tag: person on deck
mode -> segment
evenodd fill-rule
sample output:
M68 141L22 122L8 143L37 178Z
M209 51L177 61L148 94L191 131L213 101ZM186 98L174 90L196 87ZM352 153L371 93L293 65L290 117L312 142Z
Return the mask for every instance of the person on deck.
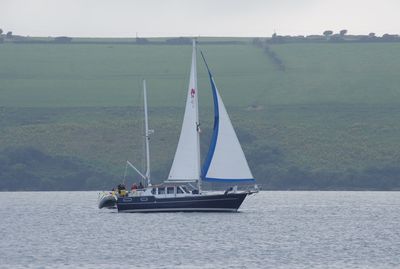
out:
M117 188L118 190L118 194L123 197L125 196L127 192L126 193L126 188L124 184L119 184Z
M139 187L137 188L141 189L145 188L144 187L141 181L140 180Z
M136 191L138 187L137 186L135 183L133 185L132 183L131 190L132 191Z

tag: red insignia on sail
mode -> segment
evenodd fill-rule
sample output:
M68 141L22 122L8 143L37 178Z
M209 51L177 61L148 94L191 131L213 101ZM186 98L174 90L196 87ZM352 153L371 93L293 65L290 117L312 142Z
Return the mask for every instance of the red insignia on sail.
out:
M191 97L194 98L196 92L194 88L192 88L191 91Z

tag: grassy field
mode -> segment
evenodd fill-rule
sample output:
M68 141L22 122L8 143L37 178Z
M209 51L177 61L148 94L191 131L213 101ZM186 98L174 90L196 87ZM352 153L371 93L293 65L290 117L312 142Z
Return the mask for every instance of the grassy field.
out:
M205 54L249 160L250 165L259 182L267 188L278 189L348 188L395 189L400 187L399 169L400 153L400 75L400 43L324 44L284 44L269 46L282 60L285 70L279 69L263 50L249 44L238 45L205 45L200 47ZM75 183L73 189L90 189L117 182L123 174L125 159L142 164L142 111L141 79L146 78L148 84L151 125L156 131L151 146L155 179L161 179L167 176L177 142L183 111L190 61L190 46L147 45L51 44L1 44L0 49L0 167L4 169L0 177L0 189L7 189L12 177L35 177L51 182L52 189L57 189L57 182L84 175L85 170L91 180L82 179L82 184ZM199 84L203 133L203 154L206 150L212 126L211 94L204 66L199 57ZM35 169L39 164L15 157L29 149L38 150L49 163ZM56 171L48 167L65 167ZM28 180L25 189L32 189ZM63 188L72 189L67 183ZM78 169L84 174L75 174ZM74 164L63 166L65 162Z
M27 45L2 44L0 52L1 62L0 66L1 96L0 105L5 106L32 107L111 106L125 106L133 104L143 78L148 79L151 106L181 106L186 85L190 60L190 46L88 45L81 44L73 45L33 44ZM282 58L286 68L285 72L277 70L262 50L250 45L201 46L213 71L226 103L235 106L247 106L254 103L265 105L284 104L355 103L398 103L400 99L400 79L398 75L400 60L400 44L395 43L381 44L370 44L293 44L272 46L273 50ZM203 63L199 60L199 87L203 98L209 96L208 82Z

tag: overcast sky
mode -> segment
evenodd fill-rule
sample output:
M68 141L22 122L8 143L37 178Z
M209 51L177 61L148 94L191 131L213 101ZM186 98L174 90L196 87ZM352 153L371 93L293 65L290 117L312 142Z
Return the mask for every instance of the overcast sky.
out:
M400 0L242 0L0 0L0 27L5 31L11 31L15 34L35 36L56 36L60 35L98 37L133 37L137 34L142 37L157 36L269 36L275 31L279 34L299 34L303 35L321 33L325 30L330 29L336 32L342 29L347 29L350 34L367 34L372 31L380 35L386 33L400 33Z

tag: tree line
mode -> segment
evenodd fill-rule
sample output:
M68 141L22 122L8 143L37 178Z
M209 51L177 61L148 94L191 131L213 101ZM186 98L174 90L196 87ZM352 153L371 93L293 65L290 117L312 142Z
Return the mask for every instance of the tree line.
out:
M322 34L310 35L298 35L294 36L288 35L280 35L274 32L271 37L267 37L263 38L258 37L253 39L252 43L257 46L261 46L265 43L271 44L292 43L311 42L309 43L320 42L339 42L337 43L344 42L400 42L400 36L397 34L392 34L386 33L381 36L377 36L374 32L371 32L367 35L349 35L347 29L344 29L335 34L332 30L325 30Z
M67 44L71 43L78 44L125 44L148 45L192 45L192 38L188 37L175 37L164 39L151 39L138 37L129 39L121 40L106 39L102 40L97 39L91 40L82 40L66 36L53 37L41 38L32 38L28 36L14 35L11 31L4 35L0 34L0 43L9 42L9 43L26 44ZM229 45L227 44L243 44L246 42L237 40L233 40L217 41L209 40L207 41L202 41L201 44ZM0 29L1 33L4 32Z
M91 166L77 159L61 156L57 156L49 155L33 147L24 147L10 148L12 147L0 151L0 191L10 190L8 191L28 190L32 191L45 190L96 190L111 186L118 181L113 182L113 177L108 173Z
M303 35L280 35L275 32L271 37L256 37L252 39L252 43L257 46L263 46L264 43L270 44L295 43L335 42L400 42L400 36L397 34L392 34L386 33L381 36L377 36L374 32L371 32L367 35L349 35L347 29L343 29L336 33L331 30L324 30L321 34ZM6 42L19 43L60 43L65 44L69 43L110 44L128 44L151 45L190 45L192 42L192 38L188 37L174 37L163 40L156 40L147 38L137 37L130 40L119 41L115 40L111 41L87 40L83 41L66 36L52 37L39 39L26 36L14 35L12 31L8 31L5 35L2 29L0 29L0 43ZM209 40L200 42L203 44L243 44L247 42L236 40Z
M32 191L45 190L94 190L107 189L119 183L119 177L84 163L80 160L72 158L50 155L31 147L19 147L17 148L10 148L0 151L0 191L7 191L28 190ZM251 153L248 160L254 165L254 174L257 179L257 183L264 189L269 190L400 190L400 166L370 167L363 170L331 171L313 171L302 168L294 167L283 169L275 165L279 162L279 150L270 149L267 153L258 153L252 157ZM258 157L262 157L263 162L257 162ZM255 156L260 154L263 156Z

